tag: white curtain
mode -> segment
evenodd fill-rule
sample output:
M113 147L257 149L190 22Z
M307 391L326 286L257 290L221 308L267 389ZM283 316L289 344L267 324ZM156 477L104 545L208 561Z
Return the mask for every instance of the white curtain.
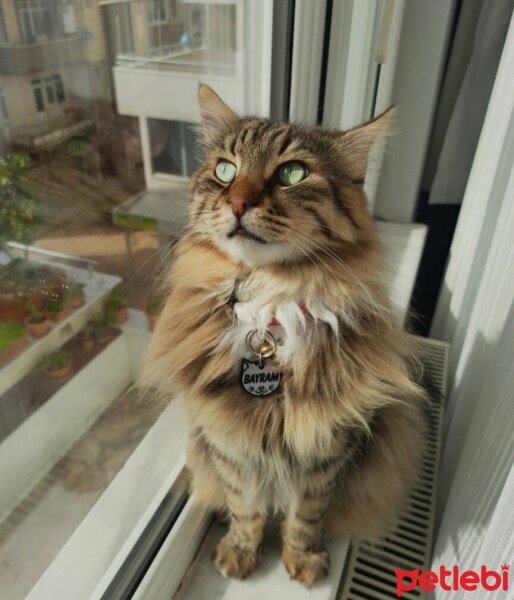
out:
M514 492L514 209L514 19L510 25L468 183L430 336L451 342L450 380L451 384L447 416L448 424L441 468L439 503L440 521L433 559L433 567L458 565L463 569L478 569L482 563L499 572L501 564L514 562L513 522ZM451 598L482 598L485 592L478 590L474 596L469 592L451 592ZM444 592L438 591L435 596L442 599ZM494 598L495 594L488 592L487 598Z
M428 154L424 183L425 189L431 189L429 204L461 204L463 197L489 100L514 4L514 0L463 0L449 62L442 90L431 143Z

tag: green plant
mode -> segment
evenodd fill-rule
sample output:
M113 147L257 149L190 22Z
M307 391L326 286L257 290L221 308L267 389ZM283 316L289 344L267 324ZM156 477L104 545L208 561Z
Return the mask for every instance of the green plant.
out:
M40 212L34 196L33 186L26 176L26 172L32 163L29 155L17 153L0 157L0 246L9 240L25 243L29 243L32 239L34 226L39 220Z
M40 365L43 371L56 371L68 367L71 363L71 358L68 353L62 350L56 350L45 356Z
M49 312L55 314L62 312L66 307L66 298L60 297L52 297L47 299L45 308Z
M161 313L163 306L163 300L161 299L154 299L146 304L145 309L146 313L153 316L157 316Z
M84 292L83 285L75 283L71 283L68 287L68 297L71 298L83 298L84 296Z
M7 349L11 346L26 333L26 329L24 326L17 322L0 322L0 352Z
M106 311L117 311L123 308L127 307L128 303L126 298L119 289L113 289L106 299L105 303L105 307Z
M89 322L83 327L82 331L83 335L86 339L90 339L94 337L95 326L90 322Z
M47 319L46 315L41 312L40 308L36 305L30 302L25 304L25 309L29 311L28 323L33 324L41 323Z

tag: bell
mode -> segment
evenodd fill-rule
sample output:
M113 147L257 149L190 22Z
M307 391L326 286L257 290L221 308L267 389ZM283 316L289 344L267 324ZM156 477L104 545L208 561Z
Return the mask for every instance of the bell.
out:
M261 342L258 349L260 355L265 356L274 352L275 348L275 346L268 341L266 340L262 342Z

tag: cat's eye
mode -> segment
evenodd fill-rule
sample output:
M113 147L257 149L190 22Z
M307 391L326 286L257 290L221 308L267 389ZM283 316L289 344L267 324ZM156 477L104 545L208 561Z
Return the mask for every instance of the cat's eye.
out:
M290 161L280 166L277 171L277 178L279 183L284 186L291 186L297 184L308 176L308 170L302 163L295 161Z
M229 183L235 178L236 172L236 167L233 163L224 160L220 160L217 165L215 171L216 176L224 183Z

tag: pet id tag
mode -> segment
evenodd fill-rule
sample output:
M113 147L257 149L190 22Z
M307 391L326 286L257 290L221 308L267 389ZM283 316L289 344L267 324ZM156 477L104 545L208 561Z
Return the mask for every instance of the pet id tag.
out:
M274 392L280 385L281 374L267 359L272 358L276 350L276 344L275 339L269 331L265 332L264 339L260 339L256 330L251 330L246 337L246 345L249 351L259 359L255 361L246 359L242 359L240 380L243 389L252 395L261 397L266 396Z

